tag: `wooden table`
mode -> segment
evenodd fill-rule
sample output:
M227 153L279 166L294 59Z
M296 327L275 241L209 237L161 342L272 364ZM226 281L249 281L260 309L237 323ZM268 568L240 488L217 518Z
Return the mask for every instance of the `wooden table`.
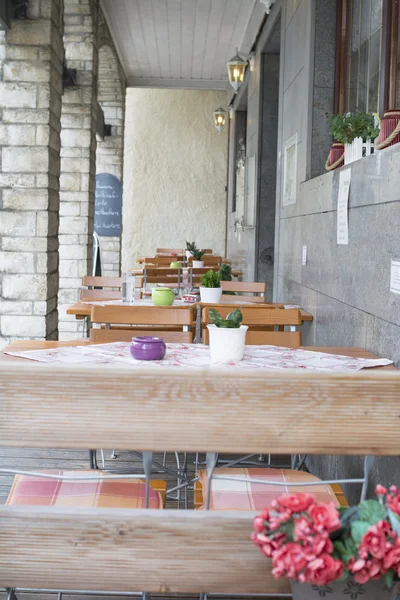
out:
M78 302L67 309L66 313L69 315L74 315L78 319L83 319L91 316L92 305L90 301L86 302ZM256 303L252 304L248 303L253 307L260 308L272 308L281 307L283 304L275 303ZM207 306L207 303L198 302L191 304L178 304L172 306L175 308L187 308L187 306L192 306L196 307L199 305L203 307ZM231 302L229 297L225 300L222 295L221 303L232 308L232 309L238 308L239 304ZM313 316L309 313L300 308L301 317L303 322L313 320ZM96 300L96 302L101 302L101 300Z
M11 356L5 354L4 350L24 351L25 350L39 350L63 347L72 346L88 345L94 343L87 340L61 341L31 340L21 340L12 343L3 350L0 354L0 362L7 361L18 361L20 362L24 360L27 362L29 360ZM379 357L365 349L350 347L329 347L307 346L303 346L303 350L311 350L311 351L328 353L359 358L375 359ZM397 369L392 365L387 366L371 367L374 369Z

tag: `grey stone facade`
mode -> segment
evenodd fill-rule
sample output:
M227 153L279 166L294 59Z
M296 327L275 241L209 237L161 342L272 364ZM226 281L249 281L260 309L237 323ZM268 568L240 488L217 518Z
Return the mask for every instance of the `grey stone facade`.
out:
M18 337L43 337L56 340L58 333L57 296L58 286L58 251L60 148L60 125L63 58L61 0L32 0L29 4L29 20L15 21L7 33L1 32L0 132L1 158L0 185L1 189L0 214L0 273L1 283L0 306L0 346Z
M58 339L76 338L80 333L74 317L65 316L66 307L78 299L82 276L91 273L96 161L96 126L97 102L104 103L105 121L112 126L112 135L99 145L98 169L105 169L121 178L125 89L125 78L103 16L97 2L90 0L29 0L29 20L13 22L8 33L1 32L0 45L1 78L0 85L0 146L1 156L0 179L0 347L19 337ZM108 272L119 273L120 257L120 241L109 238L103 248ZM67 67L77 69L77 84L75 89L62 89L63 62ZM112 78L119 93L106 95ZM108 55L108 61L100 68L102 53Z

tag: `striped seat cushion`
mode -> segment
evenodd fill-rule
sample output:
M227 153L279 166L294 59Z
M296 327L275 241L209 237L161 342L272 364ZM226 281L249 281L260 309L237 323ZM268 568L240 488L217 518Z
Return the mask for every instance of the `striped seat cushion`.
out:
M299 492L305 492L313 494L319 503L334 502L339 505L331 486L323 484L314 486L291 486L291 483L299 483L303 481L320 481L317 477L305 472L287 469L249 468L215 468L214 476L227 476L235 480L212 479L210 509L219 510L231 510L256 511L269 508L273 500L282 495L289 495ZM206 470L200 470L198 474L202 488L203 509L205 507L208 475ZM254 483L248 479L254 479L284 482L286 486L278 486L270 484ZM245 481L238 480L243 477Z
M84 481L74 482L57 479L43 479L30 476L16 475L7 501L8 505L52 506L70 508L145 508L145 482L137 479L123 479L103 481ZM55 471L42 471L47 473L72 477L92 476L97 478L107 474L100 471L89 470L69 471ZM163 508L161 494L150 487L149 494L149 508L158 509Z

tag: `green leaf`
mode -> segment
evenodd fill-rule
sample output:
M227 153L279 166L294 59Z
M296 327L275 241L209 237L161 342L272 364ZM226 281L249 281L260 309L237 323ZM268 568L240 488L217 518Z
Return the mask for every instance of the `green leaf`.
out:
M386 519L386 511L385 507L380 504L377 500L367 500L360 503L359 508L359 520L367 522L372 525L382 520Z
M393 512L389 509L388 510L388 514L389 518L392 528L398 536L399 534L400 536L400 520L398 515Z
M395 574L393 570L390 570L385 576L385 583L388 589L391 589L393 585L394 577Z
M354 541L357 545L360 544L362 538L368 530L370 527L370 523L362 521L354 521L351 525L351 531L352 537Z
M211 308L209 311L209 314L210 318L214 324L218 327L219 327L223 326L221 324L225 322L219 312L215 309Z
M226 320L232 323L233 323L232 327L239 328L241 324L243 319L242 314L240 308L238 308L228 314Z

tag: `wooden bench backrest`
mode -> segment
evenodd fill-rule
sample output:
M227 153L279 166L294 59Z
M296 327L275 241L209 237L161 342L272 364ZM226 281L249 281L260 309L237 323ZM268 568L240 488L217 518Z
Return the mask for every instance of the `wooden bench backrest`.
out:
M221 287L223 291L238 292L241 294L245 294L256 293L265 296L266 292L267 286L265 282L250 282L228 281L221 281Z
M265 344L283 346L294 348L302 346L302 334L298 331L284 331L284 326L298 326L302 323L300 310L292 309L287 310L278 308L272 308L258 304L254 306L240 306L243 317L243 324L249 326L246 336L246 344L251 345L261 345ZM209 313L210 308L215 308L224 318L235 309L231 306L215 305L214 307L210 306L203 308L202 315L202 337L203 343L209 344L209 337L206 325L212 323ZM274 331L275 326L280 331Z
M88 276L84 276L82 279L82 285L88 287L94 287L103 288L107 287L116 288L121 288L122 284L122 279L119 277L110 277Z
M182 342L189 343L193 342L195 317L193 307L189 306L180 308L173 307L129 306L92 306L91 319L92 324L109 325L110 327L90 328L90 341L105 343L119 341L131 341L133 336L150 335L162 337L167 342ZM184 331L184 327L190 327L191 331ZM128 325L132 327L119 327Z
M171 263L175 260L173 256L161 256L159 257L144 257L143 262L144 265L161 266L169 267Z
M245 453L400 454L397 419L400 395L400 374L395 371L373 371L357 373L317 373L290 371L249 372L237 370L233 372L192 370L150 368L140 370L63 367L24 363L0 363L0 443L4 446L39 448L112 448L117 440L120 450L135 448L158 451L207 451ZM75 589L154 592L194 594L205 591L230 594L285 593L288 589L287 580L274 580L270 564L249 541L254 513L218 511L81 510L0 506L0 580L5 587L36 588L71 589L71 572Z
M230 263L230 261L224 259L220 256L219 256L204 254L201 260L204 261L204 266L211 265L221 265L222 263L223 262ZM197 260L192 257L190 257L189 256L188 263L190 267L193 261L193 260Z

